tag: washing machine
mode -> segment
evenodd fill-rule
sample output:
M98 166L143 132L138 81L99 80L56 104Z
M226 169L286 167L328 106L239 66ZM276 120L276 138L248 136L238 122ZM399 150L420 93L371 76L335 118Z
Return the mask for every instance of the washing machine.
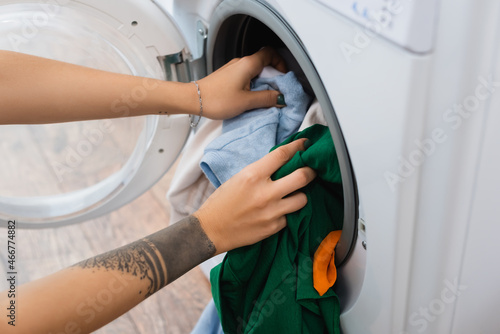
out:
M156 0L67 0L19 1L1 0L0 5L1 48L33 54L106 70L167 80L190 81L206 75L233 58L251 54L267 44L279 50L308 92L319 100L336 147L342 175L344 200L344 228L336 253L339 274L335 288L342 303L341 325L344 333L364 334L443 333L499 333L500 318L495 315L500 305L500 269L497 263L496 237L500 234L500 224L494 222L500 214L500 159L497 147L500 140L500 1L445 0L192 0L178 1ZM0 218L3 224L15 217L20 227L33 228L79 223L110 212L130 202L152 186L173 164L190 134L189 117L176 115L3 129L2 153L29 150L26 175L35 173L36 159L50 159L47 182L56 184L75 172L81 181L43 193L33 189L17 193L10 182L29 182L29 177L17 180L5 171L2 181L6 186L0 198ZM66 132L81 134L65 139L72 144L62 148L57 145L62 129L57 127L75 127ZM25 132L32 142L20 147L9 144L10 138ZM104 145L106 135L120 126L128 135ZM134 107L123 100L112 107Z

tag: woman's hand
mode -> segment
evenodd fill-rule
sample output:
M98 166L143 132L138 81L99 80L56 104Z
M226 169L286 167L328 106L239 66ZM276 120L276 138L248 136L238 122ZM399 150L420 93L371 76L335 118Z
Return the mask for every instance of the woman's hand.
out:
M238 115L247 110L258 108L278 106L277 100L279 92L271 90L255 92L250 91L250 81L260 73L265 66L272 66L282 72L286 72L286 66L283 60L274 49L266 47L254 54L246 57L234 59L210 75L198 81L203 101L204 116L213 119L227 119Z
M218 254L236 248L255 243L279 231L286 226L286 214L299 210L307 204L306 194L295 191L305 186L314 179L316 175L314 171L307 167L299 169L287 176L275 181L270 180L271 175L293 157L296 152L304 149L305 138L280 147L270 153L258 161L248 166L219 187L207 200L201 208L193 214L200 222L208 237L214 244Z

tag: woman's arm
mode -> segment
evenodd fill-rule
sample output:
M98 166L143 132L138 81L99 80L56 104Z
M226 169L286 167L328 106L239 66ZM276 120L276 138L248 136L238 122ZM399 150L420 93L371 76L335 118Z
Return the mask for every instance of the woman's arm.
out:
M5 320L0 322L0 333L89 333L118 317L195 266L216 254L257 242L281 230L286 224L285 214L296 211L307 203L306 195L295 191L305 186L316 176L311 168L302 168L279 180L273 182L269 177L299 150L304 150L304 140L298 140L278 148L260 160L248 166L216 190L203 206L193 215L175 224L131 244L89 259L44 278L20 286L17 290L16 308L21 316L17 319L15 327L9 326ZM0 309L7 309L9 301L4 291L0 296Z
M200 109L197 91L194 83L178 83L107 72L33 56L7 51L0 51L0 124L28 124L51 123L155 114L199 114ZM284 72L285 66L281 58L271 49L265 48L251 56L234 60L207 77L198 81L203 101L204 116L214 119L223 119L233 117L246 110L259 107L270 107L277 104L278 91L250 92L250 80L258 74L264 66L273 65Z

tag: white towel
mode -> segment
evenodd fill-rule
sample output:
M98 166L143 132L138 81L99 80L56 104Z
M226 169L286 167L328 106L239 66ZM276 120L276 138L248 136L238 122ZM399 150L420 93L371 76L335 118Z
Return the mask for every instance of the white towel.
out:
M214 191L215 187L211 184L203 173L199 166L205 148L210 142L221 134L222 125L222 121L217 121L205 119L196 132L191 135L183 151L183 155L179 163L173 178L171 185L167 194L167 199L171 205L170 223L175 223L188 216L197 210Z
M324 115L321 107L317 99L314 99L313 102L309 108L301 125L298 131L302 131L307 128L315 124L319 124L327 126L327 123L324 117Z

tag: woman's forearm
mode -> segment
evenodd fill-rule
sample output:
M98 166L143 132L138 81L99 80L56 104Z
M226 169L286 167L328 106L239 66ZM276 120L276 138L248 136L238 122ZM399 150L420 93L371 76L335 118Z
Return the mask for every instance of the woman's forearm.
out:
M17 322L15 327L10 327L4 322L0 323L0 333L89 333L101 327L129 310L142 301L216 253L215 247L203 230L197 218L190 216L180 222L133 243L81 262L71 267L44 278L18 287L17 302L19 313L25 315ZM2 308L7 307L8 299L2 294L0 304Z
M199 108L196 87L192 84L170 82L102 71L9 51L0 51L0 124L26 124L49 123L96 119L136 116L150 114L199 113Z
M287 71L283 61L273 49L265 48L252 55L234 60L208 76L198 81L202 102L201 106L196 86L191 83L170 82L102 71L24 54L0 50L0 124L32 124L51 123L157 114L199 114L202 106L204 116L214 119L225 119L233 117L247 110L256 108L277 106L279 93L273 90L258 91L250 92L250 80L260 73L265 66L272 65L282 71Z

